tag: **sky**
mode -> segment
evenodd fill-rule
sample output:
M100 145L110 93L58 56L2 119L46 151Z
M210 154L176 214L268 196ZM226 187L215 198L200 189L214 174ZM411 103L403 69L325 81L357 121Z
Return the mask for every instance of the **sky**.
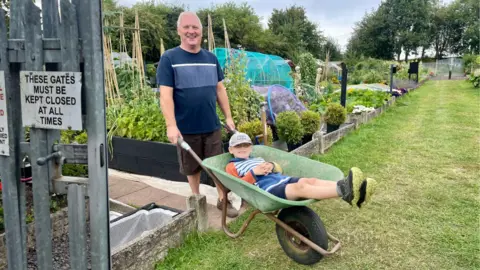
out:
M377 9L382 0L338 0L334 1L330 0L300 0L296 1L296 6L303 6L306 10L309 20L317 24L325 36L334 38L344 51L352 32L356 22L361 20L365 13ZM257 15L261 17L262 22L266 28L269 17L274 9L284 9L293 5L293 1L289 0L241 0L236 3L246 2L253 8ZM230 0L178 0L174 3L183 4L189 11L196 11L199 9L209 7L213 5L227 2ZM128 7L140 1L132 0L117 0L119 5ZM160 1L166 3L172 3L172 0Z
M327 37L332 37L339 44L342 51L345 51L349 39L352 34L355 23L360 21L364 15L377 9L382 0L300 0L296 1L296 6L303 6L306 10L307 15L310 20L318 25L320 31ZM274 9L284 9L292 6L293 0L236 0L237 3L247 2L261 19L262 24L266 29L269 17ZM209 7L216 4L221 4L232 0L154 0L163 3L170 3L183 5L187 10L196 11L199 9ZM117 0L118 5L129 7L138 2L143 2L140 0ZM440 0L446 4L454 0ZM41 6L41 0L36 0L36 4Z

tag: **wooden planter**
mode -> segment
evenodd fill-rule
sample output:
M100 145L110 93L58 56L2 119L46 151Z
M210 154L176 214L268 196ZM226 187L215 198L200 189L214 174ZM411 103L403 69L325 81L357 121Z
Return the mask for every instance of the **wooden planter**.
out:
M183 175L179 172L179 164L177 152L177 148L174 144L148 141L143 141L119 137L113 137L112 140L113 149L109 149L110 155L108 160L109 168L131 173L161 178L168 180L182 182L188 182L187 177ZM214 186L213 180L207 177L206 173L202 171L201 179L201 183Z

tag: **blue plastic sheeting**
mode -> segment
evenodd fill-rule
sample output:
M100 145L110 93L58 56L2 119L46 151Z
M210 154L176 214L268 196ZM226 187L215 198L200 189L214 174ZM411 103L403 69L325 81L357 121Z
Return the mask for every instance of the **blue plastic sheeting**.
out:
M285 59L275 55L271 55L247 51L243 51L245 54L247 59L246 66L246 79L252 80L250 84L260 86L277 85L281 85L293 91L294 85L293 77L289 74L292 70L290 66ZM227 53L228 55L228 50L224 48L217 48L212 51L217 57L222 68L224 70L228 60ZM237 57L241 51L236 49L231 49L231 54L233 57Z
M301 101L287 88L281 85L272 85L268 86L253 86L254 90L264 97L266 97L267 103L267 123L271 125L275 125L275 120L278 114L285 111L291 111L302 112L308 110Z

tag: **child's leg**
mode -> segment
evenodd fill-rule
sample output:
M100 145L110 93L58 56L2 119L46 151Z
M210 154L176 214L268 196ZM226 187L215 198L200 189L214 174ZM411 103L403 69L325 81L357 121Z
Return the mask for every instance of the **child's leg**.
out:
M374 192L376 185L376 181L372 179L368 178L365 179L360 169L356 168L352 168L346 178L337 182L330 181L311 178L300 178L297 183L292 183L285 186L285 195L288 200L309 199L319 199L317 200L340 197L350 204L355 204L359 207L366 201L368 201Z
M299 183L304 183L310 185L325 187L335 186L335 187L337 186L337 182L335 181L323 180L316 178L300 178L298 182Z
M301 178L297 183L293 183L286 185L285 190L285 195L288 200L309 199L317 199L317 200L340 197L337 191L337 186L336 182L326 181L321 181L329 183L322 183L322 185L318 185L318 183L314 185L310 184L308 180L306 182L305 178Z

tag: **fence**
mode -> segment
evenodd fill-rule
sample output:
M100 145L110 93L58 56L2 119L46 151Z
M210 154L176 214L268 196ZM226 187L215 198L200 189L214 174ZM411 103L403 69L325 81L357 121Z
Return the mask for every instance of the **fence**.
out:
M50 194L55 193L68 194L69 249L71 269L87 269L86 203L85 197L89 202L91 269L110 269L109 219L106 146L106 127L104 85L101 0L60 0L60 8L57 1L42 1L41 9L29 0L11 1L9 26L7 26L5 11L0 9L0 135L0 170L6 237L8 269L27 269L26 247L25 194L24 184L20 182L20 164L25 154L32 160L32 175L37 269L52 269L52 222L50 218ZM54 143L60 138L60 130L72 129L78 130L87 129L88 145L64 145ZM89 179L62 176L61 166L66 163L88 164ZM24 137L23 127L30 127L30 142L22 141Z
M450 57L452 58L438 59L434 62L422 63L422 66L426 67L430 70L434 71L435 76L440 79L448 79L449 77L453 78L464 77L464 69L463 60L460 58Z

